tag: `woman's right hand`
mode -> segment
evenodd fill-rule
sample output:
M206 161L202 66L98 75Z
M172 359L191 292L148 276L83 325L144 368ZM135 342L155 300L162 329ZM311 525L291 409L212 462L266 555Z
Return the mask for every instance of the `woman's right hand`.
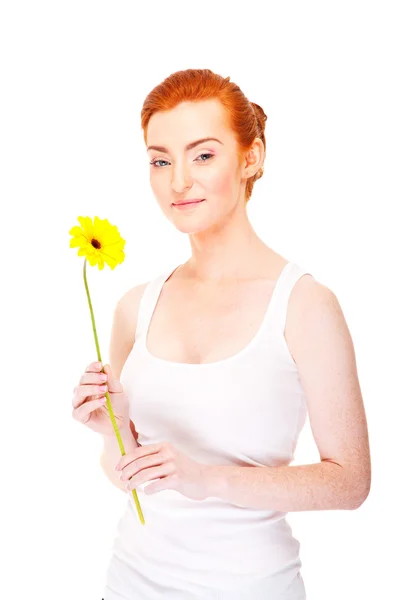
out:
M100 387L105 384L111 400L112 407L117 425L119 430L129 427L130 416L128 399L119 380L113 377L110 366L99 367L97 361L88 365L79 382L74 391L74 395L72 399L72 417L79 422L87 426L94 431L103 435L110 435L114 434L114 429L111 421L104 390ZM106 377L104 381L104 373Z

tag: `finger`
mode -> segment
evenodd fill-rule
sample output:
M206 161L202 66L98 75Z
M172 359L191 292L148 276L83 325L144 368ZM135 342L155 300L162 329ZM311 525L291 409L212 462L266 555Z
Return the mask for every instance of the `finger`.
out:
M111 367L107 364L108 365L104 365L104 372L107 376L107 381L110 391L118 393L123 392L123 387L119 379L115 378L112 373Z
M93 384L97 384L106 382L108 380L108 376L102 371L96 373L92 372L85 372L81 377L79 383L79 385Z
M124 486L126 490L131 490L150 481L157 479L166 478L170 477L174 471L172 466L167 463L162 464L162 465L140 471L134 476L127 481Z
M120 480L125 481L129 479L139 472L145 469L162 465L165 462L162 456L158 452L157 454L153 454L134 460L134 457L125 467L120 470Z
M140 446L125 454L121 457L115 467L118 471L123 469L132 462L142 458L146 456L155 454L159 452L163 459L165 458L162 452L164 448L164 443L162 442L157 444L148 444L144 446Z
M74 395L72 399L72 407L77 408L84 404L90 396L102 396L108 388L102 384L100 385L84 385L75 387Z
M97 361L90 363L85 370L85 372L95 372L97 373L102 371L103 367L103 365L101 361Z
M163 477L165 478L160 478L153 483L149 484L150 485L143 486L144 494L149 495L154 494L158 492L171 489L171 490L175 489L171 486L171 479L168 477Z
M86 424L90 420L91 414L94 410L96 410L105 404L106 400L105 395L99 399L93 400L86 402L82 405L72 410L72 417L79 422Z

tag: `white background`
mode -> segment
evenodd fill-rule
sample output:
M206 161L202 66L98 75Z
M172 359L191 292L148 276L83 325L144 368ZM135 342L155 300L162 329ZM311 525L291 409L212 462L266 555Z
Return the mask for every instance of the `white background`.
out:
M162 214L150 189L148 162L140 125L140 111L146 94L172 72L187 68L209 68L239 84L249 99L261 105L268 116L266 128L267 152L264 177L256 183L248 208L249 218L264 242L290 260L298 262L338 296L354 341L359 375L368 420L372 459L372 489L366 502L356 511L291 512L287 518L301 544L302 572L309 600L352 600L399 597L397 569L398 541L397 447L398 413L397 369L398 357L398 221L394 217L398 202L398 99L397 85L398 21L394 16L394 2L161 2L112 1L24 2L8 0L0 8L0 116L2 227L2 300L1 323L2 359L1 476L1 596L10 600L32 597L42 600L100 600L117 523L125 507L126 494L110 484L100 468L101 438L71 419L72 389L96 354L82 275L83 261L69 246L69 232L80 214L110 219L127 241L125 262L114 270L87 269L104 363L108 362L108 347L113 307L125 291L186 260L191 253L187 236L180 234ZM318 462L319 458L307 421L298 444L294 465Z

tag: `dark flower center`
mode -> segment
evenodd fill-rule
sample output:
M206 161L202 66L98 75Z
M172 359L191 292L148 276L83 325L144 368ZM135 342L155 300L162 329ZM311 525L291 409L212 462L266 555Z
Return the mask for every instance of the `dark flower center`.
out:
M101 247L101 245L99 241L95 239L92 239L91 242L92 246L97 249L100 249Z

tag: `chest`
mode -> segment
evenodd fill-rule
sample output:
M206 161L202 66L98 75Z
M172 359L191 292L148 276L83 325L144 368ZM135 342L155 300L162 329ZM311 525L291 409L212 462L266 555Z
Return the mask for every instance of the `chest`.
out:
M173 362L201 364L219 361L237 354L250 343L262 325L274 290L275 281L265 280L254 280L247 282L227 285L212 289L202 289L195 286L173 285L164 285L159 296L151 317L147 331L146 344L148 352L159 358Z

